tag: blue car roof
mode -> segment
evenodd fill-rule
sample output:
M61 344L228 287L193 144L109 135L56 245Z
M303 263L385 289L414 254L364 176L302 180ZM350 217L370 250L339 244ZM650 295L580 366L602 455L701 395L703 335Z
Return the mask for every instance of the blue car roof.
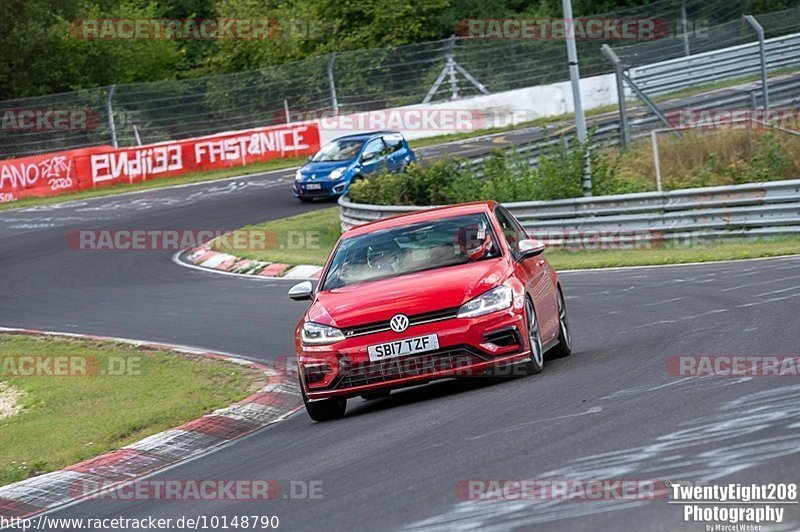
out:
M338 137L334 140L350 139L361 140L365 140L370 139L374 137L389 134L400 134L400 131L394 131L387 130L383 131L378 131L359 133Z

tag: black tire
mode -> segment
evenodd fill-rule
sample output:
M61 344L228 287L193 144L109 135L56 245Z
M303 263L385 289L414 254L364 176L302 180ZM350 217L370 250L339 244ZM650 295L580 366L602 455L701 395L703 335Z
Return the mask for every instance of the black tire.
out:
M543 370L544 362L544 357L538 323L531 298L526 298L525 305L525 319L528 336L531 348L531 355L530 360L524 363L525 373L528 375L534 375L539 373Z
M328 421L341 418L345 415L347 398L332 398L316 401L309 401L304 392L303 399L307 413L311 419L318 422Z
M381 399L385 398L390 396L391 390L377 390L379 391L368 392L361 394L361 398L367 401Z
M550 353L553 358L568 357L572 352L571 335L566 306L561 288L557 286L557 295L559 318L559 329L558 344L551 349Z

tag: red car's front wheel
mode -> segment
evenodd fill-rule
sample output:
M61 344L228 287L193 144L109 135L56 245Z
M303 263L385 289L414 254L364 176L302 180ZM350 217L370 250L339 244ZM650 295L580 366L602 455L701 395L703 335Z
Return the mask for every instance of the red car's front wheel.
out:
M526 297L525 306L525 318L528 332L531 355L530 359L526 364L526 373L530 375L538 373L542 371L544 363L544 355L538 323L532 301Z
M559 286L557 297L559 317L559 330L558 343L551 351L554 358L565 357L570 355L572 351L571 337L566 307L562 291Z
M345 413L347 400L346 398L331 398L315 401L310 401L303 390L302 394L305 407L308 414L311 419L318 422L336 419L343 417Z

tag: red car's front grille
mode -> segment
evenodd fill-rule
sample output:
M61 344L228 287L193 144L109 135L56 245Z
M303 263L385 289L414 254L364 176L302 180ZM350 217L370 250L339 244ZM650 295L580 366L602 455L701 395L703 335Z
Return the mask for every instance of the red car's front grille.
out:
M391 359L379 362L367 362L344 366L338 378L333 383L330 389L343 389L376 383L392 381L406 377L410 377L461 368L486 360L486 358L467 346L462 346L406 357Z
M453 318L457 316L460 307L454 307L425 313L408 316L410 326ZM343 329L344 336L350 337L390 330L390 320L375 322Z

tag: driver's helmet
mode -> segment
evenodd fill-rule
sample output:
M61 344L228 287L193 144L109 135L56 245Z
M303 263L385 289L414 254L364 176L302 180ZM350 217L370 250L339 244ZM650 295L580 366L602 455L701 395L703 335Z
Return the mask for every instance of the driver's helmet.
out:
M467 226L459 228L457 237L458 239L458 244L462 254L472 260L478 260L486 256L490 251L493 244L491 232L484 221Z
M367 251L367 263L369 268L381 270L396 271L400 257L400 247L393 241L389 241L368 246Z

